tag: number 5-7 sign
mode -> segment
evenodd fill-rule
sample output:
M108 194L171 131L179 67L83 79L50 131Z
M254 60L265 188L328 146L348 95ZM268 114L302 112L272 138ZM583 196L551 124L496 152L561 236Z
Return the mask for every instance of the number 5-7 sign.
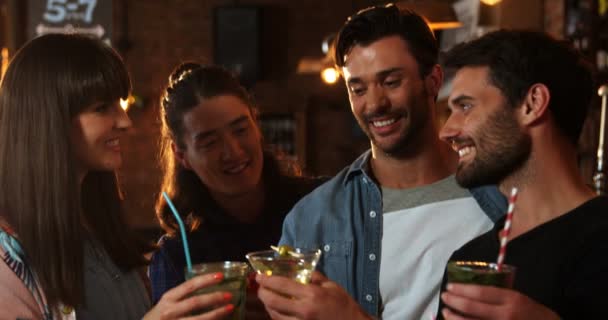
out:
M101 39L109 41L112 21L112 0L28 0L28 36L32 38L49 33L83 33L93 35Z
M46 9L43 15L44 20L51 23L60 23L69 20L78 21L82 21L86 23L92 23L92 15L97 3L97 0L80 0L77 2L68 3L68 0L47 0Z

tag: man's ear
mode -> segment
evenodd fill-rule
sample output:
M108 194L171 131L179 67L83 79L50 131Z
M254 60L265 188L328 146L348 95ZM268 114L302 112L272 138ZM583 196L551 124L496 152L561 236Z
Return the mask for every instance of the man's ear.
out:
M442 85L444 76L443 71L439 64L435 64L432 68L428 75L424 78L425 86L426 90L429 96L435 97L437 96Z
M523 125L528 125L534 123L547 114L549 110L548 107L550 100L550 93L548 88L543 83L536 83L530 87L522 103L521 110L519 113L519 117Z
M184 151L179 148L173 141L171 144L171 148L173 152L175 159L185 168L191 171L191 167L186 157L185 156Z

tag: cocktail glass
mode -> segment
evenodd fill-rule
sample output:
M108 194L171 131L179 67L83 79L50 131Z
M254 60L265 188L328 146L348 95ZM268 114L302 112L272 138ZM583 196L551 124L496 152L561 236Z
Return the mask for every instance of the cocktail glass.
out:
M494 263L471 261L454 261L447 264L447 272L448 282L472 284L486 285L504 288L512 288L516 268L513 266L503 264L500 271L498 269L498 265Z
M288 253L281 255L275 250L267 250L248 253L246 256L252 266L258 273L268 275L277 275L293 279L298 282L304 284L310 283L312 274L316 267L321 255L321 250L317 249L305 249L297 248Z
M185 275L186 281L194 277L211 273L222 272L224 277L220 283L197 290L193 294L203 294L221 291L222 292L228 292L232 294L232 298L231 302L234 306L234 312L226 319L237 320L243 320L245 315L244 309L246 296L247 278L250 269L246 262L240 262L227 261L223 262L203 263L192 266L192 272L188 272L186 267ZM198 314L212 310L214 307L197 311Z

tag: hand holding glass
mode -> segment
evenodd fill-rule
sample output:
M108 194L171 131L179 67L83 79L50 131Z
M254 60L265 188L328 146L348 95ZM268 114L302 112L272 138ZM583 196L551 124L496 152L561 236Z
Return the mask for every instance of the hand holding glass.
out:
M495 263L480 262L472 261L454 261L448 263L447 270L448 282L471 284L487 285L505 288L512 288L515 274L515 267L508 265L503 265L500 271Z
M205 263L194 265L191 271L185 270L185 278L188 280L196 276L219 272L223 273L223 280L218 284L202 288L194 292L194 294L205 294L215 292L229 292L232 296L231 302L234 306L234 310L228 319L239 320L244 318L244 310L246 295L247 279L247 275L250 269L246 263L242 262L235 262L227 261L225 262ZM197 311L203 313L212 310L213 308Z

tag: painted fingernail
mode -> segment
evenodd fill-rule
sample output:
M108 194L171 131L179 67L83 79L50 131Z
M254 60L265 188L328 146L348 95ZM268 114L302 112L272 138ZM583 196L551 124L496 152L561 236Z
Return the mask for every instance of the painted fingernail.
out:
M233 304L229 304L224 307L226 311L232 311L234 310L234 306Z
M224 293L223 295L223 299L226 301L228 301L232 299L232 294L230 293Z
M214 279L219 280L223 278L223 273L219 272L217 274L216 272L213 276Z

